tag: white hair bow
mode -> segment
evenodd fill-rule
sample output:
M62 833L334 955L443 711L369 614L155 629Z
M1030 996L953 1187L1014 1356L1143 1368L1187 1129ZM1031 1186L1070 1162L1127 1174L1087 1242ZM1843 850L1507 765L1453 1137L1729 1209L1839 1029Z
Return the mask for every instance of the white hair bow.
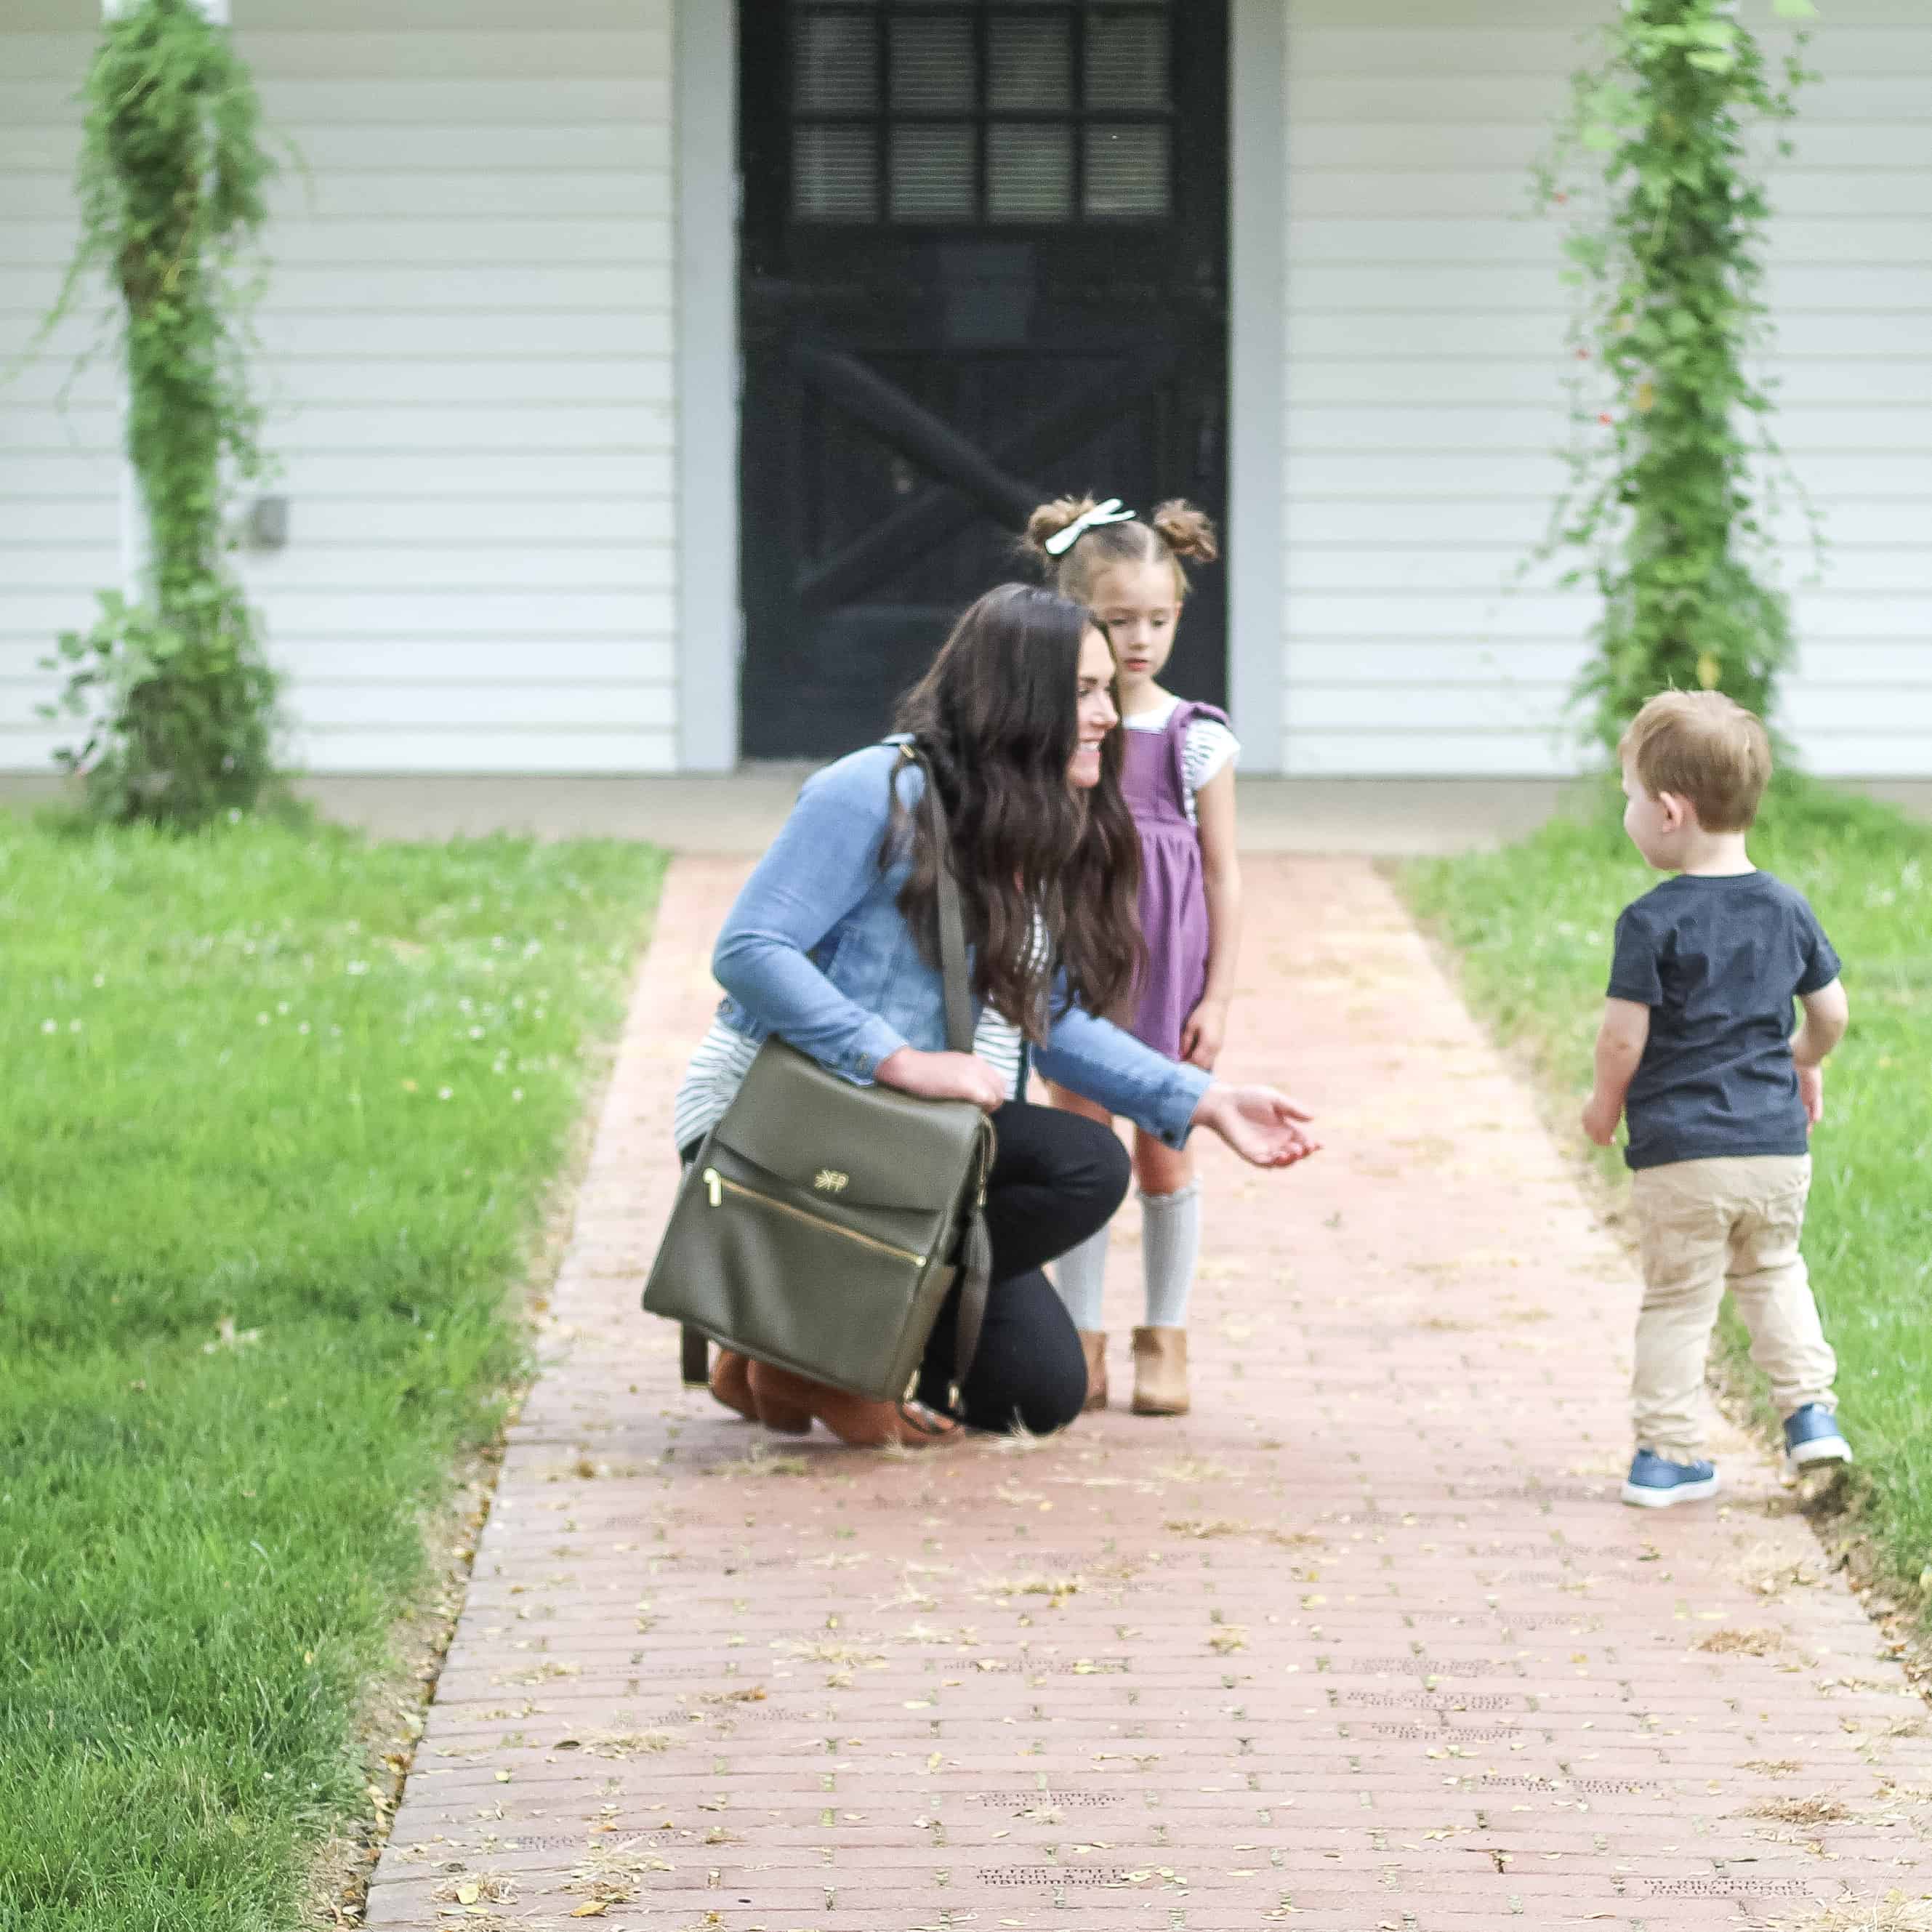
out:
M1082 514L1066 527L1046 539L1043 547L1047 554L1057 558L1064 554L1082 535L1091 528L1135 520L1135 512L1124 508L1120 499L1111 498Z

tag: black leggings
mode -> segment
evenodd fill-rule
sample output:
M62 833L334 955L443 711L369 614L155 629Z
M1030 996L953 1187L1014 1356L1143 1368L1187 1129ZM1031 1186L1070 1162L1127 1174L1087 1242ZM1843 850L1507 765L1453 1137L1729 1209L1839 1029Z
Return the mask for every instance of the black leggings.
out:
M1088 1390L1084 1354L1070 1317L1041 1268L1094 1234L1110 1220L1126 1194L1132 1169L1124 1146L1106 1126L1053 1108L1013 1102L992 1116L999 1141L985 1208L993 1256L992 1279L976 1360L962 1388L959 1414L970 1427L1006 1433L1020 1426L1035 1434L1047 1434L1067 1425L1080 1414ZM957 1312L957 1292L942 1306L922 1366L918 1394L930 1407L948 1408Z
M1065 1426L1080 1414L1088 1390L1084 1354L1070 1316L1041 1268L1106 1226L1124 1200L1131 1178L1131 1164L1123 1144L1109 1128L1075 1114L1013 1102L993 1114L998 1149L988 1183L986 1213L992 1252L992 1276L976 1360L963 1387L958 1414L970 1427L1004 1433L1019 1426L1042 1436ZM917 1394L929 1407L950 1412L958 1291L941 1306L922 1367ZM687 1165L696 1145L683 1150Z

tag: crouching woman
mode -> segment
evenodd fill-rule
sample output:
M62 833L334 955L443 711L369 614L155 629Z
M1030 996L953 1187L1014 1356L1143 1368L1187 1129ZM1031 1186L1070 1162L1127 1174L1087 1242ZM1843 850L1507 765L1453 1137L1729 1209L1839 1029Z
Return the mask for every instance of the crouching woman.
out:
M872 1402L726 1351L711 1377L718 1400L776 1428L799 1432L818 1419L848 1443L928 1447L972 1429L1048 1433L1072 1420L1086 1396L1086 1364L1077 1333L1042 1268L1096 1232L1118 1208L1130 1178L1126 1151L1108 1128L1077 1114L1016 1100L1008 1081L977 1054L945 1051L944 997L936 940L937 862L920 801L924 777L891 741L855 753L815 775L740 894L716 944L712 969L728 996L691 1064L676 1101L676 1138L686 1160L730 1103L762 1040L774 1034L838 1076L927 1098L970 1100L993 1114L998 1142L985 1208L994 1264L980 1344L955 1413L948 1410L957 1296L942 1308L923 1361L916 1405ZM940 791L964 915L974 998L1024 1030L1042 1075L1178 1148L1203 1126L1256 1167L1286 1167L1316 1150L1304 1110L1270 1087L1233 1085L1153 1052L1102 1016L1127 1004L1140 968L1138 837L1120 793L1115 662L1106 636L1082 607L1043 589L1009 584L974 604L899 711L899 739L916 740Z

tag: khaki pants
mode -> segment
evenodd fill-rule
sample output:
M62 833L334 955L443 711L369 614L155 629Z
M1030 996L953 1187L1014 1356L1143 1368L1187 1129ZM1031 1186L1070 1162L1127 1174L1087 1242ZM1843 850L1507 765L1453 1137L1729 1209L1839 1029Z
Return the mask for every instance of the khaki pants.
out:
M1708 1343L1727 1286L1750 1334L1751 1358L1768 1378L1780 1417L1812 1402L1832 1406L1835 1358L1824 1336L1798 1245L1811 1171L1809 1156L1765 1156L1695 1160L1638 1170L1633 1174L1632 1198L1638 1223L1645 1291L1636 1332L1632 1394L1636 1443L1676 1462L1698 1460L1704 1453L1705 1375Z

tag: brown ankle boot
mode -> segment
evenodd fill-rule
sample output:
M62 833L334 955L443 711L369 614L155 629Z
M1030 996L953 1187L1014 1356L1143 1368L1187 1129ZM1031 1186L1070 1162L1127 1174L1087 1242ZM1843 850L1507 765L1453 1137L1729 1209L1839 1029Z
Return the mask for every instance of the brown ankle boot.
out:
M1082 1412L1105 1409L1108 1405L1108 1391L1106 1351L1107 1338L1104 1331L1078 1331L1087 1370L1088 1386Z
M850 1446L924 1448L958 1439L964 1432L956 1424L915 1405L868 1400L768 1364L753 1362L750 1371L751 1388L762 1420L771 1412L781 1411L822 1422L836 1438Z
M794 1405L770 1400L760 1403L752 1380L752 1364L748 1358L736 1352L721 1350L710 1378L710 1394L724 1407L782 1433L801 1435L808 1432L812 1423L809 1412Z
M1136 1367L1136 1386L1132 1406L1134 1413L1151 1415L1179 1415L1188 1413L1190 1406L1187 1371L1187 1336L1184 1328L1136 1327L1132 1332L1132 1348Z
M734 1351L720 1350L711 1369L707 1384L712 1396L722 1406L748 1420L758 1420L748 1382L749 1360Z

